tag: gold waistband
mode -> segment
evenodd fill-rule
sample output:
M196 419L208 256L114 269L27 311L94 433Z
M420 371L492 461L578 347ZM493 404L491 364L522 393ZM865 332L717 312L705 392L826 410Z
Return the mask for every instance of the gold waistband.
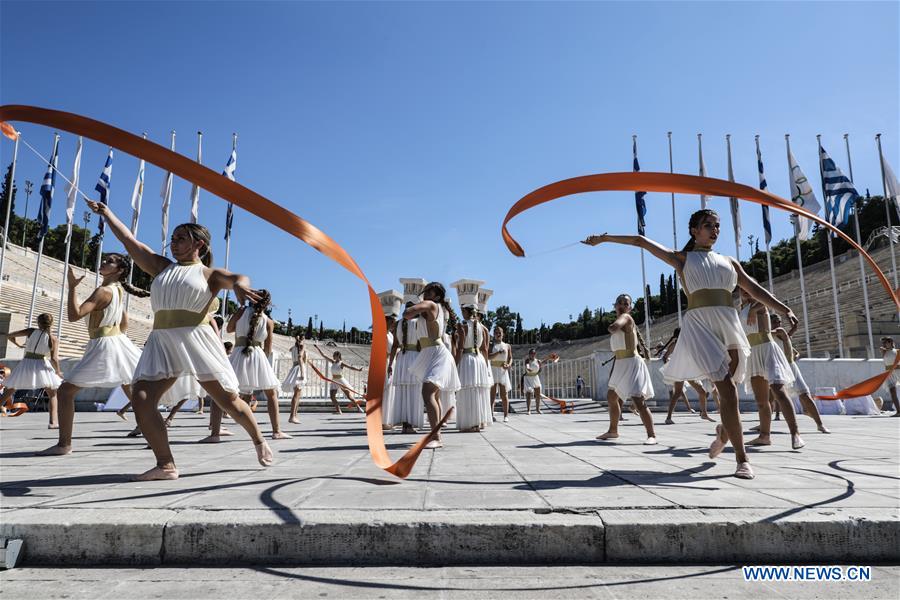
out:
M615 358L621 360L633 357L639 357L638 353L635 350L623 349L614 351Z
M331 378L336 380L338 379L342 379L342 374L332 374L332 376Z
M775 341L773 337L769 331L764 333L751 333L747 335L748 340L751 346L756 346Z
M154 315L153 329L165 329L185 327L193 327L210 323L208 313L198 313L193 311L178 309L171 310L159 310Z
M463 348L463 353L471 354L476 355L479 353L477 348Z
M419 338L419 345L423 348L437 346L442 345L442 341L440 338L436 339L426 338Z
M403 348L404 348L405 351L418 351L419 349L418 345L414 344L405 344Z
M530 377L534 377L539 375L539 370L538 372L534 372L528 371L526 369L525 375Z
M885 365L885 369L886 371L890 371L894 370L893 366L891 365ZM27 358L27 354L26 352L26 356Z
M90 339L95 339L103 337L110 337L122 334L118 325L113 325L111 326L103 326L92 329L89 333Z
M29 352L25 352L24 354L24 358L29 359L45 359L48 355Z
M731 291L722 289L701 289L687 295L688 299L688 310L699 308L719 306L734 308Z
M501 360L492 360L491 362L491 366L498 367L503 367L506 363L505 361Z
M235 342L235 346L248 347L246 346L255 347L262 347L262 342L248 340L250 339L246 337L242 336L236 338Z

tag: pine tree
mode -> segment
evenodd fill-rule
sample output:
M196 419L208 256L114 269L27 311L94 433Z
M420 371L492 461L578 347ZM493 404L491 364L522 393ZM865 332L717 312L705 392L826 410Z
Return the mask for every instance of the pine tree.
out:
M664 315L668 313L668 308L669 304L668 297L668 291L666 286L665 275L661 273L660 275L659 292L659 296L660 314Z
M306 336L305 334L306 339L312 339L313 335L313 321L312 316L310 316L308 322L306 330Z
M320 321L319 330L319 340L325 339L324 338L324 325L322 321Z

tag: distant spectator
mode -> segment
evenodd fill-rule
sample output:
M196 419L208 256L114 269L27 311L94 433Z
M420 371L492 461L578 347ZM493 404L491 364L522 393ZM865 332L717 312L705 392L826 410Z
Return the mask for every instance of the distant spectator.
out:
M576 394L578 398L581 398L584 385L584 380L580 374L576 378Z

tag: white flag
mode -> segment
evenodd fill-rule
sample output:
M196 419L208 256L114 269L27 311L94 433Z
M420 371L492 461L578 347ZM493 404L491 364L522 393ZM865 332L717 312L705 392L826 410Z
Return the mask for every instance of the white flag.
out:
M78 187L81 159L83 144L83 138L79 135L77 148L73 168L73 174L71 179L71 183L67 185L67 206L66 210L67 226L66 243L68 243L71 237L74 213L75 206L78 192Z
M791 177L791 200L814 214L818 214L821 208L817 200L810 184L797 163L793 154L789 150L789 166ZM813 222L808 218L797 215L791 215L791 222L799 222L798 238L802 241L808 239Z
M702 142L700 134L698 134L699 167L699 175L702 177L706 177L706 172L705 163L703 158L702 147ZM707 209L708 196L701 194L700 198L701 200L701 209Z
M739 200L735 197L730 197L730 206L735 238L736 249L739 259L739 254L741 234L741 221ZM728 177L730 182L735 182L734 178L730 138L727 137L727 159ZM752 255L753 250L751 247L750 251Z
M172 192L173 182L173 176L172 172L167 172L160 195L162 199L162 218L161 227L163 255L167 254L165 250L168 240L169 212L170 201Z
M884 175L886 192L888 199L892 198L899 213L900 211L900 183L886 160L882 156L882 163Z
M197 223L199 215L199 185L193 184L191 192L191 223ZM198 133L198 143L197 160L198 164L202 164L202 134Z
M132 225L131 228L132 235L137 236L138 222L141 210L142 199L144 183L145 161L141 160L139 165L139 169L136 181L133 190L131 204L133 211Z

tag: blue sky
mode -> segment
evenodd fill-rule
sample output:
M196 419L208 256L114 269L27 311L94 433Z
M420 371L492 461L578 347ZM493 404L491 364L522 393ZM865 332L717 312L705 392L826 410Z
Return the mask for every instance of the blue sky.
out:
M418 3L0 2L0 102L43 106L87 114L167 145L169 130L177 130L177 151L196 156L196 132L202 129L204 163L221 170L229 156L232 131L239 134L237 180L326 230L355 257L377 290L399 287L398 277L420 276L448 283L462 277L481 278L496 292L492 304L507 304L522 313L527 327L566 319L586 306L609 308L620 291L641 292L638 250L622 247L572 248L523 259L513 257L500 240L500 222L511 204L535 188L570 176L631 169L631 135L637 134L642 170L668 171L667 131L672 131L676 172L697 173L697 132L702 133L708 175L726 178L725 134L731 133L736 180L757 185L753 136L759 133L770 191L788 195L784 134L791 133L793 152L811 180L818 181L815 134L845 171L844 133L850 133L854 178L860 191L882 192L874 135L881 132L887 161L900 170L900 61L897 2ZM278 319L292 307L295 323L316 313L330 327L369 325L368 302L359 281L304 244L239 210L235 218L231 266L272 291ZM630 234L635 228L633 193L589 194L539 208L512 221L510 230L532 254L605 231ZM161 170L148 166L139 237L159 246ZM111 205L127 217L138 160L118 152L113 167ZM648 194L647 235L671 244L670 195ZM200 221L213 229L217 258L223 259L224 202L201 192ZM87 141L80 174L85 192L94 188L107 148ZM175 183L171 223L188 220L190 185ZM20 153L17 180L40 182L44 168L28 151ZM677 196L678 239L685 240L687 216L700 205L697 197ZM26 140L49 154L53 131L21 123ZM743 204L744 237L763 233L759 207ZM718 249L734 254L726 199L713 199L727 229ZM76 139L64 133L60 148L60 170L70 174ZM776 239L791 234L786 214L772 214ZM55 195L52 224L64 221L64 187ZM649 258L648 279L655 291L663 264ZM0 146L4 168L12 156L12 143L4 138Z

